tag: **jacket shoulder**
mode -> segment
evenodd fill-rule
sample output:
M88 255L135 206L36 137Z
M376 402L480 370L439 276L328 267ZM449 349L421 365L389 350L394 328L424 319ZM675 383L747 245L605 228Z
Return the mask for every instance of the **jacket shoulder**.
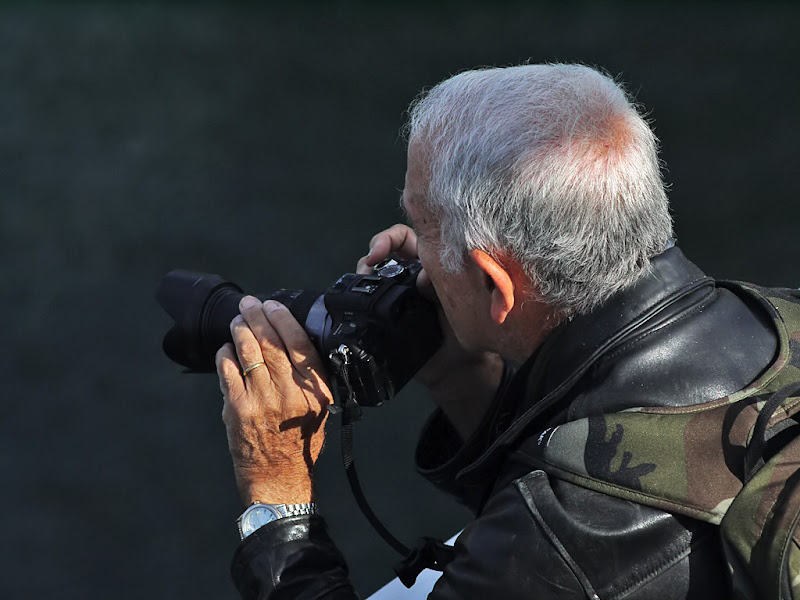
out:
M610 597L631 599L661 597L702 598L706 600L726 597L718 582L725 580L725 566L713 527L695 520L678 517L662 511L595 492L549 476L542 471L534 470L504 485L491 496L480 516L465 529L456 542L454 561L449 564L430 597L441 600L468 597L493 597L516 598L545 597L554 599ZM702 565L701 573L689 568L690 558L693 566Z

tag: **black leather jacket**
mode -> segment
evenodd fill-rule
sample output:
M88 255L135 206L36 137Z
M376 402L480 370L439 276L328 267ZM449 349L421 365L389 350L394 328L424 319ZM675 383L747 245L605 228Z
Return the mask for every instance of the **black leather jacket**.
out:
M454 557L429 598L538 598L688 599L709 600L731 597L717 527L584 489L534 470L525 450L544 428L593 414L646 405L678 406L696 404L737 391L755 379L771 362L777 347L776 331L757 306L716 285L673 247L652 260L652 272L632 288L621 293L593 313L579 316L555 330L540 349L515 372L509 367L494 404L475 433L464 445L441 412L436 412L425 427L416 453L421 474L471 508L477 516L457 539ZM344 560L328 536L321 517L293 517L271 523L251 535L237 550L232 568L233 578L244 598L355 598Z

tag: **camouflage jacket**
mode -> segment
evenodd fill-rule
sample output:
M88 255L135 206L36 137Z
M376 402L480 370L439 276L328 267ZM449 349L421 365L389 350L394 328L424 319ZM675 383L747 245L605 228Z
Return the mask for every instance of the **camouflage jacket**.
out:
M656 414L666 411L685 415L686 431L706 426L693 409L746 389L781 365L774 360L781 341L768 306L741 286L720 285L687 260L676 247L655 258L651 275L592 314L575 318L555 333L509 382L475 437L460 448L442 415L435 415L421 438L417 460L423 474L473 508L478 515L458 539L455 557L431 598L488 597L489 589L502 598L696 598L705 600L732 597L718 529L712 520L663 503L659 509L641 502L642 496L605 493L611 481L620 489L641 489L656 464L685 465L688 456L701 460L705 449L675 442L681 433L657 427L636 429L638 434L652 439L647 456L629 454L618 425L629 409ZM696 480L674 480L675 494L722 493L712 480L728 473L713 465Z
M702 403L685 406L648 406L595 415L546 428L527 449L528 455L549 474L597 491L721 526L721 534L732 582L733 599L800 599L800 471L800 442L798 418L800 399L800 290L767 289L739 283L726 283L728 287L757 304L772 318L778 338L778 350L771 364L756 379L742 389Z
M637 408L689 408L733 394L747 387L772 364L780 341L769 312L740 289L719 286L688 261L676 247L653 259L651 274L589 315L578 316L551 334L545 344L519 370L510 368L494 403L471 440L462 444L442 413L435 413L424 430L417 451L418 468L424 476L471 508L477 515L458 538L453 559L429 596L436 599L489 598L703 599L730 598L728 575L717 526L702 519L608 494L543 470L540 441L555 440L554 427L582 421L586 438L608 441L588 462L580 445L565 444L564 452L593 474L612 473L635 486L644 482L653 462L617 453L616 426L596 417ZM320 516L285 518L263 527L245 540L236 553L231 571L244 598L355 598L343 559L328 536ZM702 482L687 482L686 489L702 489Z

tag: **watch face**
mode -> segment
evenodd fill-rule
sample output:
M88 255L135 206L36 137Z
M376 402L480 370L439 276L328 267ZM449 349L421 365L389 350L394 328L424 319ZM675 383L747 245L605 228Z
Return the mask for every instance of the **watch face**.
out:
M278 516L273 508L265 505L253 505L243 516L241 522L241 532L244 537L248 536L256 530L270 522L276 520Z

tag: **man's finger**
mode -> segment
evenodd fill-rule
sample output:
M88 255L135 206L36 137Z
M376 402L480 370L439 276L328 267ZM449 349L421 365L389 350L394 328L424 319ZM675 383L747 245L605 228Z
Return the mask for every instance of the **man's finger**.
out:
M375 235L370 242L370 253L365 257L365 264L371 267L387 257L392 253L397 254L401 259L407 260L417 258L417 240L416 235L410 227L402 224L397 224Z
M372 273L372 267L367 264L368 255L365 255L358 260L356 269L356 273L363 274L367 275Z
M240 303L240 312L260 345L264 361L271 367L279 368L279 364L284 358L286 350L281 338L267 318L262 302L253 296L245 296Z
M319 354L305 331L286 307L276 301L266 301L264 305L264 311L270 323L279 336L293 366L304 378L311 378L315 373L323 376L324 368Z
M233 319L230 328L238 359L239 364L242 370L242 378L246 381L258 381L269 376L268 368L260 367L251 368L257 365L266 362L262 349L261 344L241 314Z
M221 347L217 352L215 358L216 369L219 377L220 385L220 389L226 399L236 399L244 393L244 382L242 378L236 353L233 344L228 343Z

